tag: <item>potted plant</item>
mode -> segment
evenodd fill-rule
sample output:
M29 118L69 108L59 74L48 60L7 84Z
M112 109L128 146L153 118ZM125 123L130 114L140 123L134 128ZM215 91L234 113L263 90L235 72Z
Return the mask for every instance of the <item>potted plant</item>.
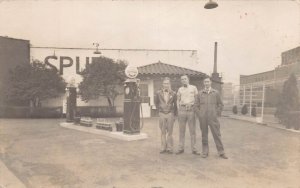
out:
M248 108L246 104L244 104L241 110L241 114L246 115L248 112Z
M233 114L237 114L238 112L237 106L235 104L232 109Z

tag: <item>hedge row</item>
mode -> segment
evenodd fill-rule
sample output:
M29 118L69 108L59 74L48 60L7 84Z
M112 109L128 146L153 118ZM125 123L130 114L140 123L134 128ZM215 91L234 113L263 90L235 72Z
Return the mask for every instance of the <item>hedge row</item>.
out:
M33 108L29 107L9 106L0 106L0 118L59 118L64 117L65 114L62 113L62 107L47 107ZM78 116L100 117L113 117L120 116L123 114L118 114L116 113L116 109L114 106L113 108L109 107L101 106L97 107L89 106L83 106L81 107L77 107L76 111Z
M101 106L78 106L76 112L76 116L86 116L95 118L102 117L112 117L121 116L121 114L117 114L116 112L116 108L115 107Z

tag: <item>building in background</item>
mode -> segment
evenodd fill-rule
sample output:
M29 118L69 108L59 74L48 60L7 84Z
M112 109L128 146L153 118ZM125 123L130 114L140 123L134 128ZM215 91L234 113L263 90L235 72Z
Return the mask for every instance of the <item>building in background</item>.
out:
M156 116L157 112L154 103L154 98L155 92L159 90L162 86L162 82L164 77L170 77L171 81L172 90L177 91L180 86L181 88L181 83L180 79L182 75L187 75L190 79L190 83L196 86L198 90L203 89L203 79L209 76L204 73L181 67L163 63L159 61L159 62L143 66L138 67L139 74L138 77L140 80L140 88L141 92L142 100L143 101L142 106L144 113L144 117Z
M293 49L286 51L281 54L282 61L282 65L288 65L296 63L300 63L300 46L298 47L297 47Z
M191 66L195 67L197 64L197 50L166 50L144 49L99 49L102 54L94 54L96 48L68 48L46 47L31 47L31 59L38 60L56 68L66 81L74 80L76 87L82 80L80 73L85 68L87 63L91 63L94 57L104 56L116 60L123 60L127 62L132 66L141 67L139 66L149 65L161 61L167 64L178 65ZM77 106L81 107L88 106L100 107L109 106L106 97L101 97L97 100L91 100L87 102L83 101L78 96L77 102ZM63 94L61 97L54 99L43 101L42 105L48 107L62 106L66 97ZM123 95L119 95L115 100L116 111L119 113L123 113Z
M0 36L0 91L2 91L2 87L7 83L6 81L9 70L20 64L29 64L30 62L30 41L28 40L18 39ZM3 95L1 93L0 98L0 105L3 105L4 103Z
M248 87L252 85L265 85L265 101L266 105L272 107L276 106L278 99L277 99L279 94L282 90L283 84L289 77L293 72L298 80L298 87L300 90L300 47L298 47L293 49L286 51L281 54L281 59L282 63L273 70L268 71L250 75L240 75L240 95L243 95L244 91L243 90L244 87ZM243 103L249 103L249 98ZM240 97L241 101L243 97Z
M143 114L145 118L156 114L154 102L154 94L161 86L163 78L167 76L171 78L172 88L175 92L181 85L180 77L187 74L190 78L190 83L197 86L199 90L203 88L203 79L209 76L197 69L197 50L164 50L142 49L100 49L102 55L117 60L125 60L132 66L137 66L139 71L140 87L142 99ZM22 63L29 63L33 60L38 60L48 65L49 67L56 68L62 76L67 82L74 81L76 87L81 82L82 78L80 74L87 64L92 62L94 57L99 57L99 54L94 54L95 48L68 48L46 47L32 47L29 40L16 39L5 37L0 37L0 79L0 86L5 83L5 77L11 68ZM77 106L90 108L91 112L99 111L99 107L104 107L108 106L107 101L105 97L85 102L78 95L77 102ZM42 107L61 107L64 105L66 96L64 94L57 98L42 101ZM215 50L215 56L214 71L212 76L213 82L213 87L221 92L221 76L217 73L216 54ZM119 95L115 101L115 105L117 113L123 113L123 95ZM185 67L196 67L193 70ZM187 66L182 68L182 65Z
M234 98L233 87L233 83L223 83L222 88L222 94L223 102L225 106L232 106L233 104Z

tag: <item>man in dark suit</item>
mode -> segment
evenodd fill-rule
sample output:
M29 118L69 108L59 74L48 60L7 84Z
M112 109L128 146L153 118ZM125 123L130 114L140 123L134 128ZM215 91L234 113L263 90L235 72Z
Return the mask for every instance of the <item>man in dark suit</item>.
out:
M170 79L167 77L163 79L162 89L158 91L157 90L154 100L157 110L158 108L159 114L159 126L161 130L161 149L160 154L166 153L171 154L173 153L173 136L172 136L175 117L177 114L177 99L176 94L175 92L171 90L171 86Z
M202 132L202 157L205 158L208 156L209 149L208 144L208 127L209 125L211 131L220 157L227 160L227 156L225 154L223 145L221 140L220 125L219 121L218 120L218 116L220 116L222 111L223 105L219 92L211 87L211 80L210 78L206 78L205 80L204 78L204 83L205 89L201 90L198 94L196 98L196 102L195 109L199 119L201 132Z

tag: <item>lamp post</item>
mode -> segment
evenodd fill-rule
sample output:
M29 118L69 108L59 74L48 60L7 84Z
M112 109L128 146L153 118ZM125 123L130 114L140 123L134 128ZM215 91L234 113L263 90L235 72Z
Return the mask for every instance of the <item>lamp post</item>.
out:
M94 46L96 46L96 51L95 49L94 54L101 54L101 51L100 53L98 46L99 48L99 43L93 43Z
M206 3L204 7L206 9L213 9L219 6L218 5L218 4L212 0L208 0L210 1Z

